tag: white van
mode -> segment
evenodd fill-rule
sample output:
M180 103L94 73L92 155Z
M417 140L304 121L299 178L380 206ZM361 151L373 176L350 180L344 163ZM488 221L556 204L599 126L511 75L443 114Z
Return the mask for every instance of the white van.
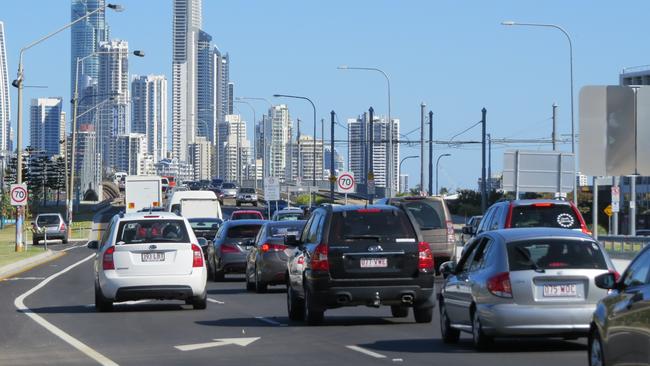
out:
M175 191L172 195L167 204L167 211L176 213L188 219L193 218L207 218L207 217L223 219L221 206L215 193L211 191Z

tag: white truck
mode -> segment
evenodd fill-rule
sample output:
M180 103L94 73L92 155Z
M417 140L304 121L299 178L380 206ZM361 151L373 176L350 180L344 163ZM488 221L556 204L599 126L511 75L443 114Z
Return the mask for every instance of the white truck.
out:
M217 197L215 193L211 191L175 191L167 203L167 211L176 213L188 219L193 218L216 218L223 219L221 207Z
M126 213L136 212L140 210L152 208L152 209L161 208L163 203L161 176L134 176L132 175L125 178L125 199Z

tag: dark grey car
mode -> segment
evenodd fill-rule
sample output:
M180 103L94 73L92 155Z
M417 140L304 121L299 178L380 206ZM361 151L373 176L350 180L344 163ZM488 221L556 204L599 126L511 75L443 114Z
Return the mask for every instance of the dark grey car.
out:
M254 244L254 240L265 221L263 220L227 220L219 229L213 241L214 251L214 260L211 262L215 265L214 272L214 280L219 281L223 280L226 273L244 273L246 268L246 258L249 250Z
M246 273L246 286L249 291L254 290L259 293L266 292L268 285L286 284L287 259L297 251L296 247L291 248L285 245L284 240L287 235L299 236L302 231L306 222L305 220L297 220L295 221L271 221L266 223L261 229L255 241L255 245L250 250L247 258Z

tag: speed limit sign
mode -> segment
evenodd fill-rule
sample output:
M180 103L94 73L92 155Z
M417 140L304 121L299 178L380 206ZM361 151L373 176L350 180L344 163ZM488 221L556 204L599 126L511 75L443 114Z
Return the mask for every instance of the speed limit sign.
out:
M28 196L27 185L24 183L20 184L12 184L10 188L10 204L13 206L24 206L27 204Z
M338 177L336 182L337 188L337 192L342 193L355 193L355 183L354 176L352 172L342 172Z

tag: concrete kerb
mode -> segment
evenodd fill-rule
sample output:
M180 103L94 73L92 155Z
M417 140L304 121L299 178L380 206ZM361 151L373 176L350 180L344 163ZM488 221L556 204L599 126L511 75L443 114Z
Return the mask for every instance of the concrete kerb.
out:
M46 263L59 258L66 254L64 249L60 251L48 249L42 253L7 265L0 267L0 281L10 278ZM71 243L80 243L87 242L87 239L76 239L68 241Z

